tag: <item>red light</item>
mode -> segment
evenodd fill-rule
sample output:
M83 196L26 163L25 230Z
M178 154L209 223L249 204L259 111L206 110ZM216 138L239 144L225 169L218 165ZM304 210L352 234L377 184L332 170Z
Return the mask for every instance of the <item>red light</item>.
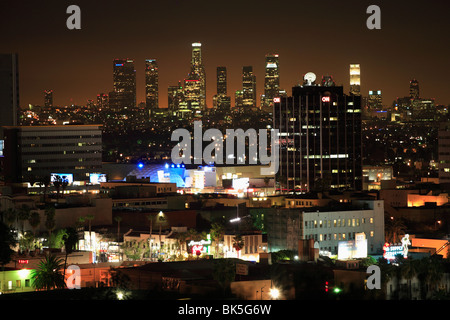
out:
M281 100L280 97L275 97L273 100L274 103L280 103Z
M20 259L18 261L19 264L28 264L28 260Z
M330 102L330 97L329 96L326 96L322 97L322 102Z

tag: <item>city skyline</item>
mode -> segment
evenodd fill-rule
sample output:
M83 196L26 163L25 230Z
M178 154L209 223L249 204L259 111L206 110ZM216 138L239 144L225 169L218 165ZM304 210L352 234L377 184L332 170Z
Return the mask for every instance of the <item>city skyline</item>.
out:
M280 54L280 85L288 94L307 72L314 72L319 76L331 74L337 85L343 85L345 92L349 91L349 64L356 63L361 64L361 94L367 96L369 90L376 88L383 91L383 105L391 105L394 98L409 96L409 81L415 78L419 81L423 97L436 99L436 104L450 104L450 94L440 76L450 71L446 58L449 51L448 42L442 41L439 34L448 30L444 17L449 5L442 2L431 8L423 8L418 1L400 1L396 4L380 2L382 30L369 30L366 26L368 1L349 1L335 3L329 1L319 4L285 1L279 2L280 15L274 14L277 23L266 24L271 7L267 1L247 1L243 3L232 1L223 4L219 16L216 4L199 1L191 6L179 1L157 2L150 4L144 2L126 6L117 1L112 1L105 5L80 1L82 30L68 30L65 26L67 5L51 1L44 4L35 3L28 5L13 3L2 11L2 28L5 32L4 40L0 46L1 53L19 53L20 93L21 107L44 104L44 90L53 90L54 105L86 104L87 100L94 100L99 93L110 92L113 88L111 61L122 58L135 60L137 88L137 103L145 100L145 59L154 59L158 62L160 107L167 107L167 95L168 87L186 79L190 70L191 44L195 42L202 43L202 56L206 71L207 105L212 107L212 98L216 91L216 67L221 66L227 67L229 96L242 88L242 66L252 66L256 77L257 102L264 89L265 55L271 53ZM188 22L188 12L195 12L200 22L191 32L181 32ZM245 37L240 36L246 23L251 27L245 30ZM154 29L151 38L143 37ZM306 35L308 41L296 40ZM425 15L433 18L422 20ZM145 15L152 11L150 18ZM44 64L46 72L41 72Z

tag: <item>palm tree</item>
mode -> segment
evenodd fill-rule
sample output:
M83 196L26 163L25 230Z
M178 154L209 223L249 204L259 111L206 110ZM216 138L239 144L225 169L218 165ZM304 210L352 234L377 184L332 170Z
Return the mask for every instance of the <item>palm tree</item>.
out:
M29 219L30 215L31 209L28 205L23 205L18 211L17 218L20 222L21 220L21 229L23 235L24 233L24 221Z
M37 267L32 273L33 285L37 290L42 290L61 289L65 288L64 275L62 271L64 260L53 255L47 255L44 260L41 261Z
M187 232L179 232L181 233L177 233L176 238L179 244L180 248L180 251L182 254L184 246L186 243L186 241L189 237L189 233ZM186 247L186 252L187 250L187 245Z
M17 220L17 214L18 216L17 210L16 210L13 208L9 208L5 211L4 212L4 221L11 229Z
M86 216L85 219L88 220L89 232L89 247L92 248L92 238L91 234L92 230L91 229L92 225L92 221L95 217L94 215L90 214Z
M233 248L237 251L237 255L239 259L239 254L241 249L243 248L245 244L242 235L238 234L237 233L233 239L233 243L232 244Z
M47 195L48 187L50 186L51 182L51 177L49 175L45 175L39 178L39 184L42 186L44 186L44 193L43 202L46 203L47 199Z
M49 206L45 208L45 210L46 220L45 225L49 233L49 241L48 245L50 249L51 247L51 240L52 232L55 228L56 227L55 214L55 209L53 206Z
M225 259L221 258L223 259L218 259L214 261L213 275L213 279L217 281L219 285L222 289L222 293L225 295L229 290L231 282L235 281L235 276L236 268L235 263L230 259Z
M406 227L402 219L398 218L388 217L389 218L385 219L386 223L386 242L395 243L396 243L400 242L401 238L405 233L407 228Z
M36 234L36 230L39 225L41 221L40 220L40 214L36 211L34 211L30 213L30 217L29 217L28 221L31 227L32 227L34 237Z
M65 275L66 268L68 255L72 253L76 248L78 241L78 236L76 230L73 228L67 228L65 233L63 237L64 243L65 253L66 253L65 257L64 266L64 270L63 274Z
M55 187L57 193L56 197L58 200L59 196L60 188L61 188L63 180L62 180L61 176L57 175L54 175L53 178L54 178L53 182L53 186Z
M416 276L417 272L417 265L415 260L411 259L405 259L401 258L400 267L400 274L403 278L407 280L408 286L408 300L412 300L412 287L411 283L412 279Z
M120 216L115 216L114 219L117 223L117 242L121 241L120 240L120 222L124 219Z

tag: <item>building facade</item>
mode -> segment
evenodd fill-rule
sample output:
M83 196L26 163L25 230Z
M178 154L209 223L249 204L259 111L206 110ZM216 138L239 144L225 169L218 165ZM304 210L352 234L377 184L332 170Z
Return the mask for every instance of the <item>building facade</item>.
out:
M157 63L155 59L147 59L145 62L145 81L146 103L146 108L150 114L154 111L159 108L158 91L158 67Z
M324 188L362 190L361 111L361 96L352 95L348 96L343 93L343 86L323 86L312 84L294 87L291 97L281 98L274 104L274 117L273 128L279 129L279 142L280 146L279 169L276 178L278 191L282 193L307 192L317 189L322 192Z
M15 126L19 124L20 113L19 94L19 79L18 58L18 54L0 54L0 128L3 126ZM3 131L0 130L0 139L3 139Z

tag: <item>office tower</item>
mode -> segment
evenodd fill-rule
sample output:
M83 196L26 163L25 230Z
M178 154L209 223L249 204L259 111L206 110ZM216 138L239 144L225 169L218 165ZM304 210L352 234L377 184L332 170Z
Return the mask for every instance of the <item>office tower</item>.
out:
M242 103L244 108L252 108L256 107L256 78L253 72L253 67L251 66L244 66L243 68L242 79L242 95L243 93L242 100L243 98Z
M280 87L279 74L279 54L267 54L265 57L265 72L264 95L264 106L268 107L273 105L273 99L279 96Z
M189 110L190 118L197 118L202 116L202 112L201 101L202 100L198 98L202 95L201 94L202 83L200 79L194 79L190 78L184 80L184 101L186 104L185 109Z
M107 94L101 93L97 95L97 101L96 103L98 111L105 110L108 108L109 98Z
M222 95L226 96L227 94L227 71L226 67L217 67L217 95Z
M439 169L438 173L439 177L439 184L450 184L450 126L448 122L441 122L438 133L438 163Z
M342 86L327 85L327 86L315 84L315 75L309 72L305 77L305 84L293 87L291 97L283 97L274 103L274 120L273 127L279 130L280 155L279 162L280 166L276 178L277 186L284 194L295 191L300 192L318 191L330 189L347 189L362 190L361 119L361 96L344 94Z
M188 80L199 80L199 89L198 98L197 98L200 109L203 110L206 108L206 74L202 59L201 43L192 43L191 71L189 75Z
M5 179L9 182L29 182L29 176L40 177L49 176L53 174L62 174L71 177L74 182L83 182L77 185L85 187L84 182L88 182L91 173L101 173L102 167L102 130L100 125L54 125L50 126L19 126L5 127L5 147L4 151L5 161Z
M145 83L146 103L146 107L149 112L154 111L159 108L158 99L158 67L157 63L155 59L147 59L145 62Z
M217 94L213 96L213 107L215 108L219 108L223 110L230 110L231 106L231 97L227 95L227 71L226 67L217 67Z
M0 140L3 139L3 130L1 130L1 126L14 126L19 124L20 115L19 96L19 81L18 58L18 54L0 54L0 127Z
M382 94L381 90L370 90L369 93L367 104L369 112L370 111L377 111L382 110Z
M361 90L360 85L361 85L360 68L360 64L350 64L350 93L356 95L360 95Z
M122 112L127 109L133 109L136 105L136 73L134 65L134 61L130 59L115 59L113 62L113 91L109 95L109 106L112 112Z
M235 107L239 112L242 109L243 105L243 91L241 90L237 90L235 93Z
M45 90L44 93L44 106L47 107L52 107L53 105L53 91L51 90Z
M410 81L410 99L418 99L420 98L419 83L416 79L414 79Z

